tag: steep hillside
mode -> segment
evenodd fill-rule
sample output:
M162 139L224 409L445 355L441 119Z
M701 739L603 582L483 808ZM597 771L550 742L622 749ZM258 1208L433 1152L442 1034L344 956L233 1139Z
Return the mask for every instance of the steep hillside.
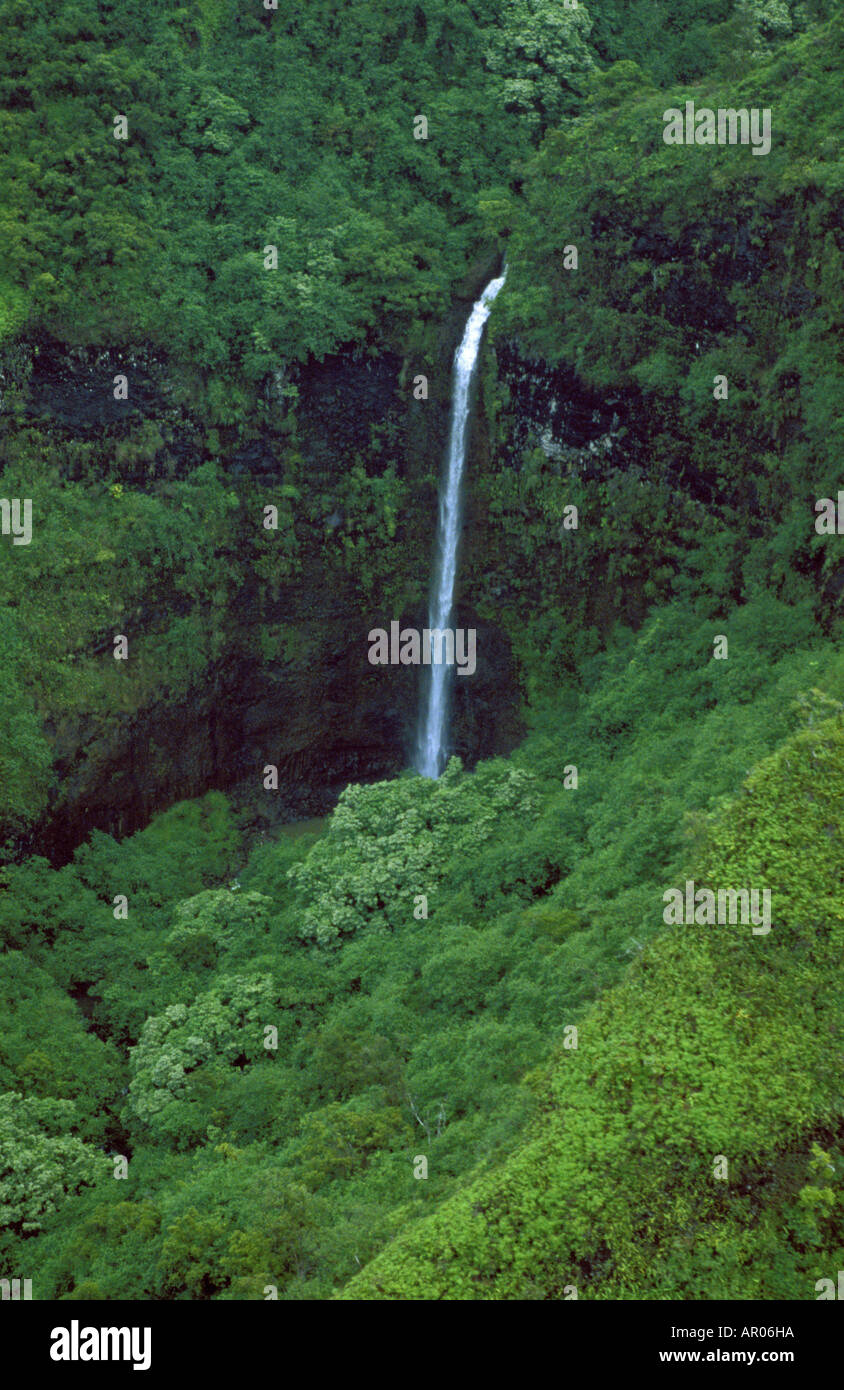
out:
M818 1211L841 1199L839 1178L812 1168L812 1144L835 1150L841 758L838 724L817 726L844 706L844 665L803 614L772 603L751 605L728 619L729 659L711 658L711 625L679 609L657 613L638 635L619 632L606 654L580 661L580 681L548 704L519 752L465 774L454 761L439 782L410 777L346 791L322 836L244 846L244 828L219 794L173 809L121 844L97 833L60 872L35 859L4 873L0 915L10 1002L21 980L43 1010L54 1008L56 988L76 1000L45 1056L34 1017L15 1011L0 1058L17 1109L15 1143L41 1150L53 1209L6 1199L12 1242L0 1240L0 1257L26 1260L43 1297L259 1298L268 1282L287 1300L330 1297L387 1246L360 1288L401 1295L541 1296L583 1276L569 1266L559 1287L545 1268L546 1244L599 1266L605 1245L615 1260L594 1296L752 1296L809 1297L797 1236L773 1276L765 1263L798 1188L824 1187ZM772 930L665 926L662 894L691 877L723 887L772 887ZM731 1232L748 1216L761 1263L743 1295L730 1262L711 1264L678 1214L686 1197L705 1241L719 1211ZM476 1263L475 1193L490 1194L490 1263ZM51 1153L58 1106L72 1104L74 1149ZM111 1154L129 1158L126 1180L115 1182L95 1145L105 1129ZM806 1250L837 1259L834 1230L821 1223ZM421 1251L451 1248L464 1252L432 1277ZM92 1031L83 1084L69 1084L86 1025ZM727 1156L729 1182L705 1186L718 1154ZM522 1223L509 1247L502 1192ZM547 1193L547 1224L535 1224L537 1193ZM667 1207L652 1205L664 1177Z
M741 797L717 821L689 871L697 886L736 889L764 883L772 890L772 920L767 934L748 925L684 925L669 931L640 955L624 983L611 991L578 1024L576 1046L561 1052L541 1085L541 1119L503 1171L480 1177L421 1225L401 1237L346 1288L347 1298L468 1298L807 1299L840 1263L843 1205L837 1176L844 1154L844 1098L840 1082L842 1003L839 975L844 917L840 872L844 802L844 736L840 716L798 735L752 773Z
M48 9L0 0L0 663L0 1277L32 1279L36 1300L553 1300L808 1300L843 1264L841 1013L844 524L816 524L843 494L844 21L839 0L206 0L60 0ZM481 290L505 270L469 390L453 620L477 631L477 673L456 685L438 779L408 771L423 674L417 667L368 663L371 628L426 625L441 467L449 438L453 356ZM770 114L770 143L666 143L666 115L688 108ZM770 922L678 923L665 916L666 894L698 889L771 894ZM32 502L31 538L10 535L12 499Z

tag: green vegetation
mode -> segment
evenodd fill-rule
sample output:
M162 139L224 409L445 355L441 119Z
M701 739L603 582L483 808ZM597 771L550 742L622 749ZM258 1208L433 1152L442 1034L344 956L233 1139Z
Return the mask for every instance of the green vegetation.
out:
M746 929L683 927L642 953L626 980L584 1018L578 1046L550 1068L542 1093L542 1118L528 1140L501 1172L475 1181L350 1283L347 1297L456 1298L560 1298L574 1286L583 1297L678 1299L810 1299L820 1272L841 1255L842 1190L838 1173L844 1152L840 1085L832 1060L843 1019L839 974L844 917L840 875L844 737L840 716L796 737L754 771L743 799L713 825L710 845L694 866L708 883L745 884L776 862L775 939L767 948ZM726 1156L729 1179L717 1168Z
M728 662L708 656L711 626L676 608L656 613L638 634L619 631L607 652L582 663L580 683L537 714L536 728L514 758L464 773L455 761L438 784L411 778L346 791L324 834L263 844L240 866L237 828L218 793L169 813L120 845L99 834L57 873L38 860L8 871L1 917L16 991L29 945L31 988L83 990L94 1029L126 1044L128 1068L96 1037L80 1093L63 1074L86 1034L62 1014L6 1047L10 1089L27 1096L74 1098L82 1143L107 1114L109 1152L131 1156L126 1181L104 1174L73 1193L75 1153L61 1170L68 1194L25 1249L43 1297L259 1297L268 1282L286 1299L327 1297L395 1235L401 1243L348 1288L397 1296L483 1295L556 1296L572 1280L597 1296L804 1297L841 1194L812 1146L833 1157L842 1137L830 1051L838 1026L834 962L840 923L840 714L844 704L844 661L814 633L812 619L771 602L741 609L723 625L732 645ZM662 925L662 892L685 876L740 887L761 871L774 890L774 926L768 938L741 927L667 929ZM528 1233L517 1258L505 1228L476 1247L477 1225L464 1219L479 1192L512 1207L511 1176L524 1193L526 1223L538 1188L555 1194L538 1233ZM424 1253L454 1214L454 1261L433 1276ZM651 1209L663 1168L634 1162L655 1140L674 1177ZM812 1241L780 1251L777 1222L782 1214ZM724 1190L707 1175L722 1152L732 1164ZM129 918L115 921L110 905L115 890L129 895ZM716 1223L718 1259L685 1258L710 1240ZM590 1217L561 1226L561 1215L582 1201ZM544 1245L573 1255L544 1271ZM413 1180L415 1156L428 1157L428 1181ZM565 1051L566 1027L580 1028L577 1053ZM706 1102L708 1085L724 1088L718 1106ZM565 784L576 751L579 786ZM590 1173L613 1173L595 1192ZM428 918L413 912L424 892ZM760 1183L757 1202L740 1195Z
M569 10L555 0L279 0L279 6L63 0L54 16L2 0L0 494L33 499L32 545L0 545L0 663L0 1276L32 1278L36 1299L264 1299L386 1298L805 1299L842 1265L844 1130L840 1086L844 714L841 539L815 533L814 500L838 495L842 446L841 14L829 0L610 0ZM506 250L509 280L489 323L460 598L514 655L526 737L507 757L451 762L436 784L411 774L348 785L330 817L282 834L258 808L258 714L278 722L279 759L308 787L314 748L330 759L348 720L402 721L393 704L333 677L355 632L424 604L437 457L433 419L447 392L448 319ZM685 102L774 108L772 153L665 146L662 111ZM713 887L772 889L772 929L664 925L663 893L690 878ZM590 422L584 446L548 444L550 396ZM227 705L257 692L241 745L225 742ZM170 780L167 758L207 734L211 747ZM410 402L415 371L430 373L432 400ZM117 633L129 634L131 661L111 660ZM131 388L124 412L111 383L125 369ZM45 853L57 806L62 852ZM138 801L118 815L132 778Z
M590 25L586 14L557 17L555 5L377 0L354 4L317 0L305 6L282 0L274 13L255 5L204 5L175 9L162 3L64 3L62 18L34 15L21 0L4 0L0 12L6 37L4 147L10 150L3 189L6 277L13 288L6 331L37 321L67 341L153 341L166 343L176 359L221 377L229 394L239 376L252 384L286 361L322 356L339 344L371 334L374 343L448 308L448 292L478 238L477 189L505 178L523 137L505 107L535 109L571 75L593 63L582 37ZM522 24L531 24L534 49L552 32L556 49L548 66L520 38ZM417 112L429 119L428 140L412 138ZM278 272L264 270L264 246L278 248ZM114 139L114 116L128 117L129 139Z
M594 77L579 117L550 133L526 171L523 195L500 212L501 226L511 228L508 284L490 331L503 346L516 335L525 357L575 366L579 383L614 401L622 422L614 438L598 449L598 477L542 452L538 421L514 466L508 443L517 410L509 386L490 373L490 410L499 447L477 489L486 524L472 580L485 613L502 615L530 670L555 674L584 627L605 628L619 612L638 621L649 604L672 599L724 608L763 591L797 603L821 592L828 617L840 610L841 550L814 532L815 499L837 494L844 434L842 360L842 262L839 74L844 53L844 24L839 14L831 23L806 33L741 75L659 88L629 59ZM772 107L771 154L757 159L742 145L688 148L664 145L662 112L690 98L700 107ZM578 506L580 533L562 531L563 506ZM565 246L579 247L578 271L564 269ZM715 378L727 377L729 399L715 399Z

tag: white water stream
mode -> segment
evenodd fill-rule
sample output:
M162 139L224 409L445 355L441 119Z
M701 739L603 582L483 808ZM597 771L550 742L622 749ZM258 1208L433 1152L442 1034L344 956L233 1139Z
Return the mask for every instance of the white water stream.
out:
M440 492L434 575L429 615L429 628L442 631L449 627L452 614L461 521L461 488L467 446L471 386L477 364L483 331L494 301L506 279L506 268L503 274L489 283L473 308L454 359L453 374L453 394L447 464ZM436 661L432 656L427 697L420 721L416 762L417 770L424 776L437 779L444 767L448 756L447 739L448 682L451 670L444 660Z

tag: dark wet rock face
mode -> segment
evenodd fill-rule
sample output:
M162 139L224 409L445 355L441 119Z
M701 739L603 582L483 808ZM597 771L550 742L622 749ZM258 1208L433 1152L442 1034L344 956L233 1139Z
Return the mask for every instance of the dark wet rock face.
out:
M371 455L372 433L391 419L403 433L403 411L397 397L401 358L388 352L373 359L359 350L326 358L323 362L311 364L299 377L297 415L308 459L315 472L331 476L336 473L338 459L350 460L358 453L369 471L380 472L381 457Z
M92 434L106 426L122 425L127 428L139 420L161 417L167 413L170 389L164 359L144 349L68 349L54 339L47 338L34 345L26 411L31 418L48 422L74 434ZM132 384L127 395L122 397L121 375Z
M214 622L222 635L221 654L186 693L148 692L113 712L54 709L44 725L54 756L51 810L22 847L62 862L95 827L119 837L134 832L171 804L216 789L260 802L264 766L279 768L271 819L324 814L347 783L396 776L412 759L424 669L370 665L367 633L393 619L419 627L425 626L437 503L435 484L447 438L451 359L466 317L459 303L427 363L389 351L373 357L352 349L317 363L285 367L256 398L254 414L236 430L219 426L213 448L201 408L190 406L190 382L169 373L167 361L148 349L68 349L51 339L28 345L28 370L21 373L17 411L24 427L38 430L45 456L52 449L66 477L75 477L79 445L95 449L106 477L119 444L129 445L114 472L125 486L154 490L165 499L174 481L210 457L216 458L237 493L252 500L285 480L279 460L290 437L266 399L295 386L295 441L309 494L326 500L316 509L306 495L297 522L302 569L273 595L257 581L240 535L232 543L242 568ZM403 612L374 612L354 574L327 568L327 547L341 545L347 515L335 494L357 458L371 477L392 463L406 486L407 507L399 520L395 591L405 595ZM478 627L478 671L454 686L452 748L468 762L511 748L521 735L518 677L504 633L475 619L471 591L460 596L459 623ZM142 595L135 594L126 619L137 645L191 605L192 598L174 586L164 566ZM302 655L267 656L266 638L285 630L301 635ZM92 632L82 655L110 658L112 633ZM413 399L413 375L419 370L431 375L428 401ZM114 397L114 377L129 375L129 400Z
M535 438L544 444L582 450L617 430L620 419L635 414L635 403L632 394L607 397L587 388L572 368L565 365L553 366L522 353L516 343L505 341L496 344L498 373L509 392L505 446L512 463L516 462L521 451Z

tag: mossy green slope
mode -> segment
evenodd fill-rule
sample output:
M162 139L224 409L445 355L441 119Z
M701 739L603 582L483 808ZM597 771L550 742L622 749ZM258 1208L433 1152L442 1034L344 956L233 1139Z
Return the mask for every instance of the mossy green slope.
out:
M697 884L772 888L771 933L754 935L749 925L670 928L642 954L623 983L608 993L580 1024L578 1049L562 1052L547 1074L543 1116L523 1148L497 1172L482 1174L436 1213L395 1242L345 1287L348 1299L546 1299L579 1297L609 1299L814 1299L816 1283L840 1265L841 1200L830 1150L842 1147L840 967L844 902L840 873L844 803L844 730L838 720L797 734L754 770L738 799L717 819L694 867ZM714 1177L719 1157L728 1159L727 1180Z

